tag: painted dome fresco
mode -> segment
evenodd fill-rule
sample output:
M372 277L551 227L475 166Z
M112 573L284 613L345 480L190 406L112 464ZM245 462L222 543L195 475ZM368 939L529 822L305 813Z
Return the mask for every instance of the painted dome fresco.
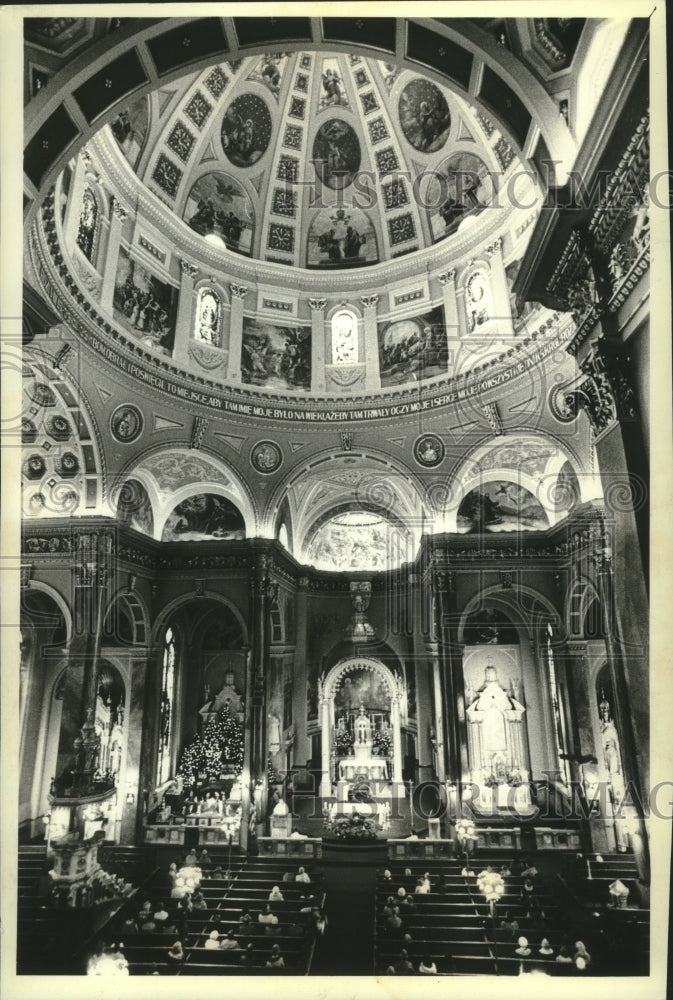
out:
M472 223L480 213L498 201L498 179L514 159L514 151L490 119L452 91L412 71L360 55L280 51L222 63L169 84L121 111L108 127L141 181L196 233L243 256L308 269L349 269L365 267L432 246Z

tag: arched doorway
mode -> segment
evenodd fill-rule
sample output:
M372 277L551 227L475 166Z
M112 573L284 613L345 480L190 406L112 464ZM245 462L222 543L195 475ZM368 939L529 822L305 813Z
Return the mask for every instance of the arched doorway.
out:
M395 676L381 661L368 657L349 657L339 661L319 683L319 713L321 729L322 772L321 797L331 797L333 782L353 783L361 780L392 781L394 786L402 781L401 725L400 714L400 686Z

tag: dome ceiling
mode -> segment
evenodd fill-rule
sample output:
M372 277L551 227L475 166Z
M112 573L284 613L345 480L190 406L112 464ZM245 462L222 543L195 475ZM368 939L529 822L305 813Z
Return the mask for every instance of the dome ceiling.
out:
M147 187L203 238L252 258L317 270L360 268L422 249L451 236L497 199L498 179L514 159L514 152L491 120L456 94L418 74L357 55L281 51L223 63L184 78L128 106L109 125L130 165Z

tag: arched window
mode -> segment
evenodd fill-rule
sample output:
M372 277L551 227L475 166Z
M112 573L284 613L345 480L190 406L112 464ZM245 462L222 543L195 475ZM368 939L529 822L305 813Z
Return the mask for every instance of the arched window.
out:
M93 255L98 209L97 202L94 194L90 187L86 187L84 191L76 243L90 262L93 261Z
M194 336L195 340L219 347L221 343L221 299L211 287L202 287L198 293Z
M277 601L272 601L270 611L272 635L271 640L274 643L278 643L283 641L283 625L281 612Z
M157 786L161 784L170 777L171 769L171 746L173 727L173 705L175 682L176 638L173 630L170 626L165 632L162 678L160 719L156 779Z
M332 316L331 324L332 364L340 366L359 364L359 353L357 323L356 317L350 310L340 309Z
M465 297L469 331L474 332L476 328L492 318L493 313L491 299L489 277L485 270L480 268L471 274L466 283L466 293Z

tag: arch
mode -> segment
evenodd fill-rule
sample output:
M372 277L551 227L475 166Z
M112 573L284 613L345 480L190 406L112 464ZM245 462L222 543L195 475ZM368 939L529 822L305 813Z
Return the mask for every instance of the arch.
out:
M100 225L98 200L94 192L92 184L87 182L84 187L80 209L77 234L76 235L76 244L89 262L95 266L99 239Z
M527 638L532 639L534 635L535 618L544 616L556 624L561 621L561 614L544 595L525 585L517 584L516 590L506 591L496 584L480 590L465 606L461 614L457 632L459 643L463 643L465 626L469 617L481 607L491 604L509 612L508 616L514 627L525 630ZM523 603L518 600L521 595L528 597L531 605L528 611ZM519 612L520 622L512 619L512 612ZM512 593L517 599L517 603L509 600L506 595ZM535 609L538 604L540 610Z
M593 582L585 577L578 577L572 582L567 591L565 605L565 619L568 635L574 638L582 638L591 639L604 638L601 605L599 595ZM591 607L597 605L597 614L598 634L586 635L586 625Z
M204 282L195 291L195 313L191 336L195 341L215 347L222 347L223 298L219 290L215 288L213 282Z
M154 512L151 498L143 482L136 478L127 478L111 498L111 502L116 508L117 516L121 523L126 524L138 531L153 538L154 533Z
M65 624L66 635L65 646L69 646L72 636L72 615L69 607L64 597L52 586L41 581L31 581L28 589L41 592L51 598L62 613Z
M248 646L250 641L248 628L242 613L232 601L220 594L211 590L205 590L203 594L197 597L193 591L174 598L159 614L152 628L151 636L152 640L152 647L156 649L159 638L170 623L171 617L177 613L183 606L195 600L201 603L208 599L215 601L226 607L232 612L240 626L244 641L244 646Z
M245 522L238 505L225 496L220 496L212 491L202 492L191 487L186 497L175 503L163 523L161 541L200 541L217 539L228 540L239 540L245 536Z
M330 356L332 365L343 366L356 364L360 362L358 327L359 317L354 309L348 306L339 306L332 314L330 318Z
M123 604L126 608L131 624L132 637L131 646L145 646L149 632L149 615L145 604L138 593L120 589L110 600L106 609L104 621L104 637L108 634L106 630L108 621L115 608L119 604Z
M387 687L391 700L399 698L399 694L393 673L385 664L375 658L364 656L354 656L340 659L329 671L324 681L323 688L323 698L333 700L336 694L337 683L341 676L360 668L372 671L383 680Z

